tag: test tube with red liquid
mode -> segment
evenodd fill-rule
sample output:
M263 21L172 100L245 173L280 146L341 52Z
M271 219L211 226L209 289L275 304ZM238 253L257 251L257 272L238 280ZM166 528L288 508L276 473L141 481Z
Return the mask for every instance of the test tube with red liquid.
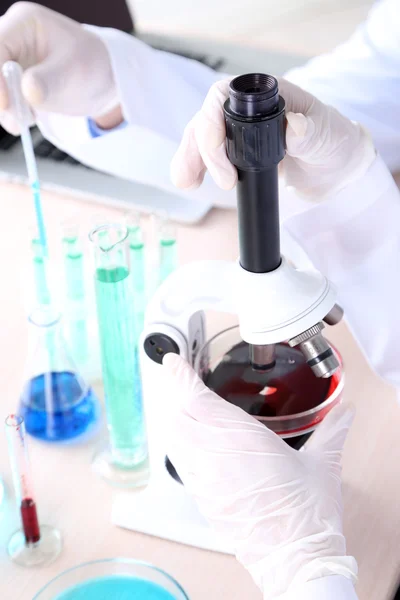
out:
M12 413L6 418L5 425L14 486L16 499L20 513L22 527L13 534L8 545L8 553L11 559L19 565L28 567L51 564L61 551L62 543L60 532L52 527L44 525L39 525L37 506L33 489L31 470L27 446L25 426L23 418Z

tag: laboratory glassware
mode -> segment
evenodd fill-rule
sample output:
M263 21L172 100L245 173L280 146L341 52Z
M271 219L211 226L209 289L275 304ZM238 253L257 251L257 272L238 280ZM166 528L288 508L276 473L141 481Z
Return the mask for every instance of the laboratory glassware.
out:
M137 340L144 329L144 318L146 303L146 270L145 247L143 231L140 222L140 215L136 212L130 212L126 214L125 221L129 235L130 265L132 282L134 294L135 324L136 334Z
M61 315L50 305L39 307L33 310L29 318L30 334L30 352L28 357L26 379L21 396L19 414L24 418L27 432L31 435L43 440L58 442L69 440L88 432L98 419L98 402L91 388L87 386L74 363L63 335Z
M195 369L207 385L228 402L240 407L283 438L291 446L297 449L303 445L326 415L341 399L344 383L344 372L341 358L337 350L334 350L341 367L329 378L317 378L308 366L304 357L300 350L283 343L275 345L275 365L264 371L258 371L253 368L248 344L241 339L238 325L218 333L199 350L195 363Z
M102 364L102 369L109 438L106 444L95 456L93 466L97 473L114 485L132 487L144 485L148 479L147 450L147 441L142 402L142 390L135 325L134 291L132 282L128 228L119 224L107 224L94 229L89 236L93 246L95 265L94 279Z
M189 600L183 589L170 575L158 568L146 563L129 559L115 558L85 563L66 571L48 583L38 594L34 596L33 600L97 600L104 597L112 600L118 598L139 598L143 600Z
M249 345L240 338L239 326L234 326L219 333L213 337L198 351L194 365L195 369L206 385L225 400L243 409L281 437L291 447L298 450L302 448L318 425L335 405L341 401L344 384L344 372L342 360L337 350L334 350L341 367L329 378L317 378L307 364L300 350L283 343L275 345L275 366L264 371L255 370L252 365ZM172 463L167 458L166 466L171 476L178 481L180 480Z
M11 559L18 564L25 567L32 567L49 564L57 558L62 548L62 541L60 532L55 528L45 525L39 525L37 506L33 489L31 467L29 459L25 429L24 418L11 413L6 419L5 426L16 498L20 512L22 528L13 534L8 544L7 550Z
M84 255L83 250L79 227L74 221L67 221L62 224L62 242L65 282L65 299L66 303L65 314L66 327L68 334L68 339L72 354L74 359L79 366L85 365L88 360L89 351L88 328L86 309L87 296L86 292Z
M49 285L48 268L48 259L45 254L45 250L38 235L34 235L31 240L32 261L34 281L33 280L34 290L34 305L49 305L51 300Z
M7 85L10 102L10 107L14 114L20 128L22 145L32 193L39 237L43 250L44 256L48 255L47 239L41 200L39 177L37 167L32 139L29 127L32 120L32 113L22 93L21 85L23 72L21 66L17 63L13 61L7 61L2 68L2 73Z
M177 267L177 236L176 227L168 217L166 214L157 217L156 221L157 225L159 252L159 283L162 283Z

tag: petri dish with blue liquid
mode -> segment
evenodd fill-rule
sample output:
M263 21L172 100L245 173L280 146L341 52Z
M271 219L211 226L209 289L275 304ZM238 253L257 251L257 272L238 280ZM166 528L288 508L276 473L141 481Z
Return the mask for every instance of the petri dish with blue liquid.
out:
M129 559L118 558L89 562L66 571L51 581L32 600L162 600L189 600L183 589L173 578L163 571L149 564Z

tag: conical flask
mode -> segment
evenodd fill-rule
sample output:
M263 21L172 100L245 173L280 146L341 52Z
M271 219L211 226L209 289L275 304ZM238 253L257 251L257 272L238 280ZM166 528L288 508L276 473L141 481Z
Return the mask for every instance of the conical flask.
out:
M27 431L30 435L46 441L65 441L81 435L88 431L97 419L97 410L98 404L91 388L86 385L73 362L63 337L61 315L50 306L42 306L34 310L29 317L30 333L30 350L26 372L27 376L22 392L20 406L20 414L24 419Z

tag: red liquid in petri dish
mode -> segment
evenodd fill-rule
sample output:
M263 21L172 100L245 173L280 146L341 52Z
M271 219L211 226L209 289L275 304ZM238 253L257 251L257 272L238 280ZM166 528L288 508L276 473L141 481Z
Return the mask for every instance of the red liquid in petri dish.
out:
M21 503L21 508L20 506L21 513L23 530L27 544L31 544L36 543L40 541L40 531L37 514L36 504L32 498L24 498Z
M317 378L307 364L300 350L296 348L291 348L285 344L276 344L276 363L274 368L267 372L258 372L253 369L249 361L249 347L247 343L241 342L233 347L223 358L213 371L209 372L205 378L205 383L224 399L233 404L240 407L248 413L256 417L276 417L293 415L314 409L326 400L335 390L339 381L339 375L327 379ZM288 444L295 448L299 448L303 445L310 435L309 429L321 421L332 406L328 406L326 410L315 415L315 420L311 419L306 428L307 432L298 431L299 435L284 439ZM281 436L285 437L285 431L280 431Z
M294 415L315 409L335 392L341 377L340 370L330 378L324 379L316 377L306 362L300 350L284 344L277 344L275 348L276 362L274 369L264 373L253 370L249 360L249 347L247 343L241 342L233 347L224 356L217 366L203 378L206 385L227 401L241 408L256 418L279 417ZM312 434L312 430L326 415L334 405L333 403L316 413L314 418L310 417L306 425L291 430L292 437L285 437L285 431L279 431L286 443L295 449L299 450ZM178 482L182 483L172 463L166 456L165 465L170 475Z

